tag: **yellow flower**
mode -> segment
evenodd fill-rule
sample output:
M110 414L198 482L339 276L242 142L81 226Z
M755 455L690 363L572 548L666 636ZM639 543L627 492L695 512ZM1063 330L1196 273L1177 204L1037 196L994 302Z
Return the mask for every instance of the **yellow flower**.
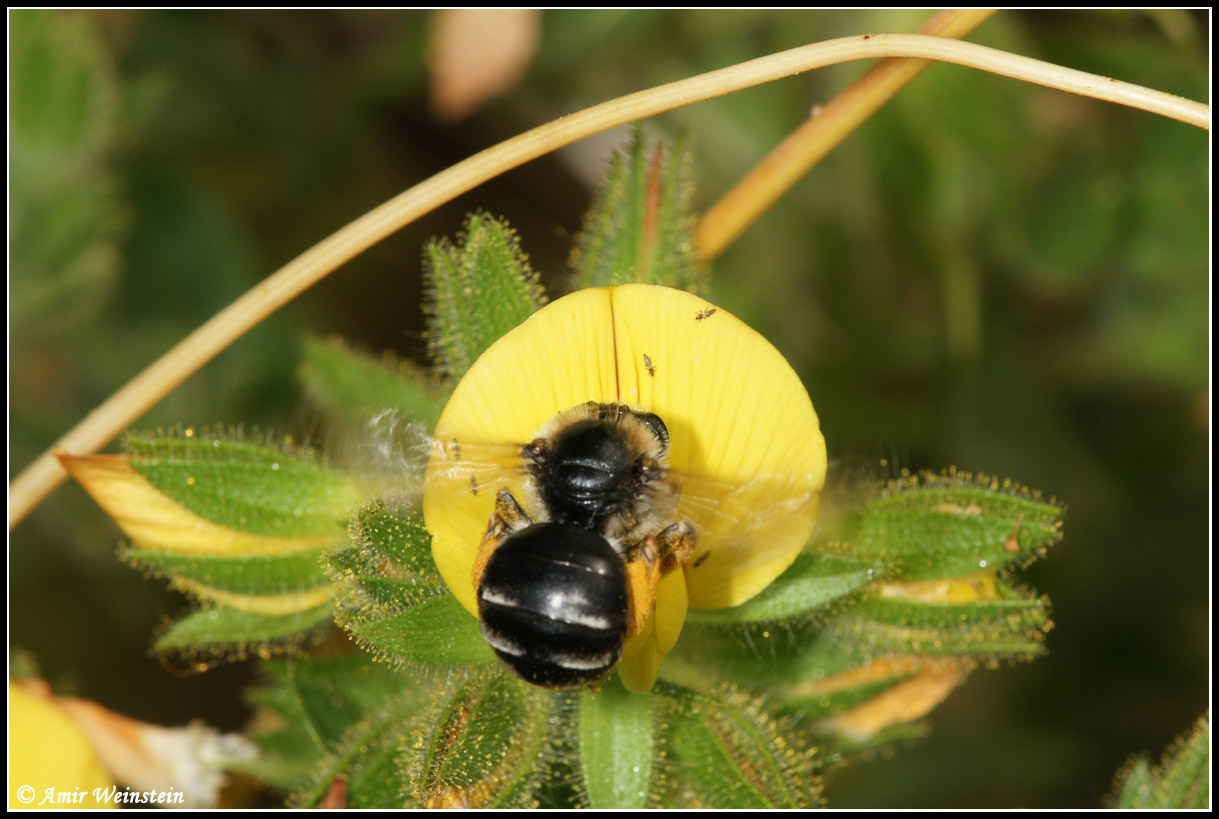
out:
M114 807L106 797L113 783L81 726L49 697L39 697L22 685L9 681L9 808L85 808Z
M449 451L484 445L510 445L502 451L515 454L559 413L590 401L621 404L660 416L670 433L669 467L682 481L682 495L675 518L694 523L697 542L691 561L661 579L652 621L628 643L616 668L631 691L649 691L685 620L686 607L717 608L738 605L761 591L791 564L811 534L826 467L825 444L809 397L790 365L764 338L728 313L689 293L648 284L582 290L551 303L490 347L461 379L438 422L434 438ZM519 500L528 496L518 453L516 467L463 475L442 466L443 455L433 454L422 504L436 565L458 600L473 614L477 611L472 571L499 489L507 488Z
M176 729L143 723L81 698L54 696L43 681L16 682L9 682L9 808L50 807L55 808L114 807L116 802L136 806L215 807L226 781L225 765L234 761L248 762L256 757L256 748L241 735L220 733L198 721ZM115 787L117 782L131 791Z

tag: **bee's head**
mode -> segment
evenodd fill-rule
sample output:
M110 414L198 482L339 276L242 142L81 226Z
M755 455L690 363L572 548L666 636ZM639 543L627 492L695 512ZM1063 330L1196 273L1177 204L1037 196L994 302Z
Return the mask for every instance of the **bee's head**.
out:
M660 475L668 437L663 422L653 414L636 413L616 405L584 405L574 418L565 413L541 436L525 447L525 456L539 496L554 520L601 530L607 519L627 509L642 487Z

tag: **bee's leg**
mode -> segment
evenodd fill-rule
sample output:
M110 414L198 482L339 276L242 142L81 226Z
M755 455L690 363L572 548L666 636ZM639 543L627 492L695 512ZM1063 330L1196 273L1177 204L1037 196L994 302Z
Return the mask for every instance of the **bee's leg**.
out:
M507 489L502 489L497 493L495 508L489 520L488 526L480 543L473 569L473 576L476 589L489 557L507 535L525 528L534 523Z
M631 639L643 629L654 608L658 584L660 577L660 544L655 536L650 536L629 549L626 555L626 567L628 591L628 623L627 640Z
M516 500L509 490L502 489L497 492L495 510L490 521L489 528L499 521L509 533L518 531L534 523Z
M691 556L696 545L696 537L692 526L684 521L679 521L662 530L656 537L660 559L660 575L666 575L687 562Z

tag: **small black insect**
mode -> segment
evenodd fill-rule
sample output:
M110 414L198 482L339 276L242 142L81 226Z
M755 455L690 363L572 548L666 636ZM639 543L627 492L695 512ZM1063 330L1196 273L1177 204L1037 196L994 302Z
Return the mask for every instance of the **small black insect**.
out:
M717 308L710 308L699 313L695 316L695 320L698 321L704 320L714 314L717 310Z

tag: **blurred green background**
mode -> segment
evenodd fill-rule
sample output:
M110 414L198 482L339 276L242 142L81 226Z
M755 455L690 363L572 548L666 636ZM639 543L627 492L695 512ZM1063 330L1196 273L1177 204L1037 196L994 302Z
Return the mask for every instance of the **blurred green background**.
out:
M954 66L933 66L814 170L715 264L712 298L770 337L806 380L834 459L848 469L959 467L1009 477L1066 501L1065 539L1023 577L1052 599L1055 623L1043 660L976 674L934 713L929 739L837 774L826 793L832 807L1098 807L1130 753L1161 750L1205 710L1209 700L1209 142L1204 130ZM914 30L929 12L555 11L536 18L537 51L519 84L456 122L435 113L426 58L436 18L426 12L58 12L10 11L10 477L152 359L281 264L381 201L484 147L563 114L632 91L798 45L850 34ZM527 165L465 196L367 252L249 334L149 413L140 427L223 422L318 436L292 379L301 335L339 333L366 348L421 357L420 250L429 237L455 234L465 213L478 207L509 218L547 284L561 288L571 243L608 151L627 135L620 129ZM253 671L240 663L189 676L147 654L153 633L188 603L114 559L120 534L76 486L64 486L9 536L10 647L29 650L52 683L144 720L179 724L198 717L234 730L247 718L238 693ZM1169 12L1001 12L971 40L1204 101L1209 100L1207 13ZM651 135L690 129L695 139L699 205L705 208L820 104L865 69L847 64L711 101L648 121Z

